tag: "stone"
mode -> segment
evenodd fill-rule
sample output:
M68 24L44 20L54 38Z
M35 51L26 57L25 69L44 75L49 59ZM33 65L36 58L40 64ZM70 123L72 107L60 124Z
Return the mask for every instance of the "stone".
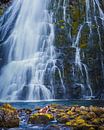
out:
M29 117L29 119L28 123L31 124L29 123L34 124L47 124L51 121L55 119L54 118L52 114L41 113L37 113L32 115Z
M0 107L0 127L8 128L12 128L20 126L19 125L19 119L17 110L14 108L9 104L4 104L4 105Z

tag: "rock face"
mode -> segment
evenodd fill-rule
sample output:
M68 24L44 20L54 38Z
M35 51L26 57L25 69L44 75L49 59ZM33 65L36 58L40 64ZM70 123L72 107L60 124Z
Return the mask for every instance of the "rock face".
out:
M9 0L1 0L1 3L5 3L5 4L11 1Z
M2 15L4 11L4 10L12 0L0 0L0 15Z
M15 108L14 109L11 105L7 104L5 104L1 107L0 108L0 127L7 128L12 128L20 126L19 125L19 119L18 114Z
M102 99L104 98L104 36L104 26L101 19L98 18L100 17L104 17L104 15L98 15L101 13L99 9L103 10L104 8L103 4L100 0L98 3L92 3L94 2L90 0L88 4L86 0L66 0L68 1L60 0L53 0L52 3L51 7L54 11L55 23L55 45L58 59L56 64L59 68L61 72L61 77L63 80L64 85L66 89L66 94L63 94L63 92L60 88L61 84L60 79L59 73L56 69L55 76L55 86L56 98L72 98L76 99L81 98L85 98L88 96L95 96L95 98ZM80 28L81 24L83 27L80 33ZM77 44L77 49L79 49L79 51L76 50L75 43ZM88 23L89 21L91 24L90 26ZM91 93L92 90L92 95ZM99 8L98 7L99 4Z

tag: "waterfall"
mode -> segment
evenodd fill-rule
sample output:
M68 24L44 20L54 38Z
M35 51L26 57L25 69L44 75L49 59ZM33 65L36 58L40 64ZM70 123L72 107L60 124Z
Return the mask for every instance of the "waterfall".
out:
M11 6L6 10L4 14L0 19L0 49L3 48L3 64L0 71L0 99L5 100L35 100L63 98L81 98L88 99L95 98L98 94L97 90L99 85L103 84L104 76L104 47L103 43L104 21L104 12L101 6L101 1L97 0L74 1L70 0L13 0ZM0 63L2 59L0 56Z
M79 69L81 72L83 78L83 75L85 79L85 83L84 84L80 83L75 83L79 85L80 85L82 90L83 94L84 97L82 98L87 98L94 97L93 92L93 90L90 82L88 68L86 64L81 61L81 50L79 46L81 37L82 32L83 34L83 29L86 24L88 25L89 31L89 35L88 39L90 42L90 44L94 44L93 41L91 41L92 36L94 32L93 31L93 26L94 22L95 22L97 29L97 34L99 39L98 42L101 54L101 60L102 72L103 74L101 75L104 75L104 65L103 61L104 63L102 56L103 58L103 48L101 35L100 32L101 34L100 28L101 30L99 23L98 18L100 18L102 22L102 26L104 26L104 15L103 11L100 6L100 2L97 0L89 1L91 0L87 0L85 1L86 5L85 3L86 11L86 16L85 20L79 27L79 29L75 39L72 45L72 47L76 48L75 59L75 64ZM88 89L85 88L86 84ZM85 77L84 75L85 72ZM93 18L94 16L94 20ZM87 92L88 91L90 92Z
M49 79L50 85L51 86L46 86L45 84L45 80L44 80L46 72L48 71L48 75L52 75L53 71L52 73L53 68L56 68L56 57L55 48L53 44L54 42L54 35L53 12L48 10L48 5L50 4L50 0L14 0L12 4L8 10L6 12L1 19L2 24L0 29L1 33L1 41L3 41L3 47L4 45L7 51L7 62L5 66L1 69L0 84L0 99L4 100L22 100L20 99L29 100L51 99L55 98L54 97L54 88L52 84L52 79Z
M75 42L73 42L72 48L73 46L76 50L75 57L75 65L78 67L81 72L82 76L84 76L84 72L85 72L85 77L83 77L87 79L86 80L87 88L90 90L88 91L90 92L86 93L86 89L84 84L78 83L75 85L80 85L82 90L83 95L84 97L82 98L88 98L93 97L93 94L91 86L90 87L89 76L88 71L86 66L83 62L82 64L81 58L79 45L80 41L81 35L83 28L84 25L81 25L79 29L76 37ZM83 70L84 67L84 71Z

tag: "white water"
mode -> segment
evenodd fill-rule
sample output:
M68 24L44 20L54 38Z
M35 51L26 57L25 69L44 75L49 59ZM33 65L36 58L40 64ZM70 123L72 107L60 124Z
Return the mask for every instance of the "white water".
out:
M81 60L81 56L80 52L81 54L80 50L81 50L79 46L81 35L83 28L84 25L80 25L80 27L78 31L77 35L75 39L75 43L74 41L72 47L74 47L76 49L75 58L75 64L78 68L80 71L82 75L83 76L84 76L84 72L85 72L85 76L87 77L83 77L86 79L87 89L88 87L88 91L86 94L86 89L85 84L79 83L75 84L78 85L82 86L81 87L83 97L84 95L85 97L83 98L86 98L86 95L89 99L89 97L93 97L92 89L90 85L89 76L87 67L84 63L83 64ZM83 69L84 67L84 71L83 73Z
M50 78L50 80L51 86L46 87L44 84L44 77L47 69L51 71L55 68L56 56L55 49L53 45L54 41L54 30L53 17L53 13L47 9L49 4L50 0L14 0L13 4L12 5L7 11L5 14L6 16L8 13L8 18L5 23L2 27L2 35L3 35L2 39L3 41L5 37L7 32L11 26L13 19L17 14L17 17L15 25L12 30L11 34L9 34L9 37L5 39L4 45L7 45L9 50L8 57L8 63L2 69L0 79L0 94L1 100L20 100L24 98L26 100L32 100L49 99L53 99L55 95L54 94L54 87L52 86L52 82ZM63 90L65 90L64 85L61 86L63 86ZM61 79L62 85L63 83ZM59 75L61 75L60 72Z
M102 41L100 31L100 27L98 21L98 16L101 19L103 27L102 25L103 28L104 24L104 14L100 6L100 2L97 0L89 1L91 0L86 0L86 18L85 23L82 23L82 25L80 25L78 32L72 46L73 47L76 49L75 60L75 65L78 67L81 72L82 76L83 76L85 72L85 74L86 82L85 80L88 90L90 91L86 93L85 94L86 88L86 86L85 85L81 83L76 83L81 86L82 90L82 92L83 92L85 96L86 95L85 99L87 97L91 98L89 97L93 97L93 93L90 83L89 75L88 70L88 68L86 64L82 63L81 58L81 54L80 56L81 50L79 46L80 42L81 34L82 33L84 24L87 23L88 26L90 31L88 39L89 37L89 41L92 36L92 32L93 34L92 29L93 24L92 21L91 6L92 3L93 5L93 14L96 26L97 26L97 31L99 39L98 43L99 45L100 51L103 52L102 45ZM102 54L101 56L102 72L104 76L104 68L103 60L102 56L103 58ZM98 10L98 14L96 14L97 11L95 10ZM92 44L92 42L89 43Z
M88 69L87 68L87 64L86 66L83 62L82 64L81 57L81 53L80 55L81 51L81 50L79 46L80 42L81 34L83 30L83 28L85 24L86 23L87 23L90 30L89 37L92 35L92 29L91 25L92 27L91 15L90 10L91 12L90 4L90 0L86 0L86 19L85 23L81 24L79 28L78 32L72 46L73 47L76 49L75 60L75 64L79 69L82 75L82 77L84 76L84 72L86 77L83 77L86 78L86 82L87 88L86 88L85 84L79 83L76 84L80 85L82 90L83 96L85 96L84 98L88 97L87 98L93 97L93 94L89 79ZM88 87L88 91L86 91L87 89Z
M101 38L100 31L100 27L97 20L96 11L96 4L94 0L93 0L94 12L94 17L97 27L97 31L99 38L99 43L98 41L101 52L102 51L103 51L101 43L102 43Z
M100 17L100 19L102 20L102 24L104 28L104 13L100 6L100 4L99 0L94 0L94 3L97 4L98 9Z
M66 0L64 0L63 5L63 19L66 23Z
M79 68L83 76L82 68L82 65L80 55L80 50L79 45L81 36L81 32L83 28L83 25L81 25L79 29L78 34L77 34L75 42L73 46L76 48L75 61L75 63Z

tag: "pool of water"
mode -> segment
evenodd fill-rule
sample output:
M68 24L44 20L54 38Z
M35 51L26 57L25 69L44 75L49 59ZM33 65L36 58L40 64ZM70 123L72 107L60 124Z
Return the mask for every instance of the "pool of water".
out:
M4 103L8 103L12 105L12 106L18 108L16 109L26 108L33 109L38 106L41 107L43 107L50 104L58 104L71 106L75 105L86 106L94 105L92 106L104 106L104 100L49 100L47 101L15 101L17 102L11 101L12 102L8 101L0 101L0 105L2 105Z

